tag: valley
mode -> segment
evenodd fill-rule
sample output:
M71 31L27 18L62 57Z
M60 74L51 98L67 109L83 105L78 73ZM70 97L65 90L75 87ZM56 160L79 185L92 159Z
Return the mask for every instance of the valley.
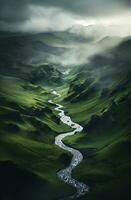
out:
M55 144L60 147L60 148L65 150L71 153L72 155L72 159L69 166L67 168L60 170L57 174L60 180L64 181L65 183L70 185L76 188L76 193L73 195L65 198L68 199L73 199L78 198L84 195L89 191L89 187L83 183L76 180L72 178L72 170L78 165L82 162L83 158L83 156L81 152L77 150L67 146L63 143L63 139L67 137L68 136L70 136L82 131L83 129L83 127L78 124L73 122L69 116L65 115L64 111L62 108L63 106L59 104L55 104L52 100L49 100L48 102L56 106L55 110L59 112L58 115L59 117L60 115L60 120L65 124L66 124L73 129L73 131L65 133L63 133L55 137ZM59 94L55 91L52 92L57 96L59 96Z
M123 199L128 200L131 198L130 187L131 176L130 172L131 164L131 123L131 60L130 56L131 44L131 38L129 37L118 39L114 46L110 44L115 38L107 38L97 41L93 38L80 37L80 35L66 31L67 32L39 33L41 34L0 33L0 43L1 47L0 54L0 151L0 185L1 189L0 196L0 200L33 200L40 199L53 200L66 199L71 196L75 199L86 200ZM56 139L62 136L63 142L61 145L78 151L83 157L72 172L72 178L88 186L90 190L84 195L73 196L76 192L75 188L65 183L59 179L57 175L63 169L68 169L73 158L71 153L64 148L60 148L55 143ZM87 50L91 50L90 45L97 46L107 46L104 51L96 51L92 54L90 54L86 63L72 64L72 59L68 58L69 54L67 52L73 51L73 62L75 53L75 57L82 48L85 52L82 61L85 60L85 55ZM61 120L59 116L64 109L64 116L70 116L72 120L69 124ZM73 129L72 125L79 124L83 129L72 134ZM49 102L50 99L57 105L63 105L62 110ZM61 134L69 134L69 136L64 138ZM55 92L61 94L55 97ZM67 65L63 65L68 61L70 61ZM76 48L79 44L81 48ZM62 62L58 62L61 58Z

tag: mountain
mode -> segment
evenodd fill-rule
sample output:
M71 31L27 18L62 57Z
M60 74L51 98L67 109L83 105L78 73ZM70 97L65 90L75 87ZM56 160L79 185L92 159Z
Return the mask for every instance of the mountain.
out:
M46 199L63 198L61 197L73 191L69 186L65 186L63 191L63 184L59 183L56 174L58 169L64 167L70 160L70 155L57 147L54 143L54 138L58 133L69 131L69 127L60 123L60 120L54 112L52 107L48 104L48 99L53 97L50 90L64 83L63 77L61 72L52 64L43 62L44 58L44 55L55 54L63 50L63 48L55 47L46 44L42 42L42 38L47 41L52 37L49 33L46 39L46 34L32 35L33 34L7 33L2 33L0 36L1 51L0 49L0 128L0 156L1 154L0 163L0 185L2 190L0 193L0 199L32 199L36 200L38 198L42 200L46 193ZM38 64L35 60L42 54L42 60L38 59ZM60 187L62 192L58 195ZM35 62L29 61L34 58ZM66 162L62 159L66 157Z
M27 71L30 70L33 65L42 65L43 63L47 63L52 64L55 60L60 59L62 55L63 56L69 51L71 51L79 45L84 44L89 42L90 41L73 33L70 33L66 31L60 31L62 32L36 33L38 34L24 33L14 33L0 32L0 44L1 48L0 53L0 73L7 74L18 74L23 73L19 70Z
M131 117L131 60L130 56L131 48L131 37L125 37L125 38L110 36L95 39L91 37L81 36L80 29L85 32L85 28L79 26L67 31L33 34L0 32L0 43L1 47L0 54L0 117L1 121L0 126L0 183L2 190L0 195L0 199L4 200L19 199L43 199L50 200L61 199L74 193L73 188L60 181L57 176L57 172L61 169L67 167L71 159L71 155L67 152L57 147L54 143L54 139L56 135L70 131L71 129L60 121L56 111L54 111L54 106L48 103L49 98L64 106L65 113L71 117L74 122L77 122L83 126L83 131L67 138L63 141L68 145L81 151L84 157L82 163L73 171L73 177L89 185L90 189L88 193L79 199L84 200L113 199L111 200L122 199L128 200L131 198L130 187L131 176L130 172L131 166L131 161L130 157L131 131L130 121ZM53 55L67 61L75 55L75 61L74 65L63 65L54 63L48 58ZM89 48L90 44L93 47L102 47L87 56L87 53L93 48ZM55 90L62 95L55 99L51 90ZM83 55L87 58L85 62L80 64L76 61L80 60ZM94 31L94 27L86 27L86 29L90 29L90 35ZM81 51L81 54L74 54L77 52Z
M31 71L29 75L30 77L29 79L32 83L44 85L46 84L47 85L52 85L54 84L59 85L63 83L63 78L62 80L63 75L55 66L51 65L50 65L47 63L44 64L39 66L34 67Z
M131 161L130 156L131 150L130 146L131 142L131 128L130 124L131 116L130 104L131 100L131 57L130 59L131 42L131 38L126 38L121 43L111 50L99 55L92 56L88 64L77 69L77 73L73 71L68 92L64 99L64 104L68 113L76 122L81 123L84 127L83 134L79 133L75 136L69 137L65 139L65 143L83 152L84 156L84 162L78 167L74 173L74 177L77 177L91 187L89 194L80 199L89 199L93 200L100 199L125 199L129 200L131 196L130 189L131 174L128 172L131 167ZM87 154L90 148L91 153Z

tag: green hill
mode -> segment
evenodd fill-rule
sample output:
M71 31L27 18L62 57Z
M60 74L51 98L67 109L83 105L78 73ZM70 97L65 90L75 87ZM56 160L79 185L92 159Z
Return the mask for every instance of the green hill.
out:
M78 167L74 173L74 177L88 184L91 188L89 193L84 197L79 199L87 199L91 200L100 199L130 199L131 195L130 190L130 185L131 177L130 173L131 163L130 156L131 150L130 146L131 142L131 125L130 127L131 115L130 105L131 99L131 72L130 61L131 61L129 53L131 48L130 43L130 39L124 41L110 52L106 52L105 55L93 56L87 66L81 67L81 73L79 73L72 80L66 98L64 98L64 104L69 115L76 121L80 123L84 126L83 134L79 133L64 140L69 145L81 150L84 154L84 162ZM89 155L88 152L91 148L92 150Z
M69 131L71 129L62 123L53 107L47 101L55 97L51 93L53 88L59 92L62 96L54 100L63 105L66 113L71 116L73 121L81 124L84 128L82 133L78 133L65 139L65 143L81 151L84 156L84 160L74 171L73 177L84 182L91 187L88 194L80 198L81 200L112 199L124 199L129 200L131 196L130 189L131 173L130 175L131 162L130 158L131 148L131 136L130 138L131 127L130 123L131 117L131 60L130 56L131 48L131 41L130 37L126 38L118 45L100 53L90 56L87 64L71 66L67 66L70 72L64 75L63 72L66 66L57 65L47 61L50 55L57 55L61 56L63 52L67 51L80 43L90 43L93 39L88 40L73 33L66 32L58 32L34 34L14 33L0 32L0 43L1 47L0 54L0 155L0 186L2 190L0 197L1 200L29 199L30 200L42 199L51 200L60 199L73 193L74 189L60 181L56 175L57 171L65 167L69 164L71 157L69 153L58 148L54 143L55 136L61 133ZM105 38L98 43L110 43L115 38ZM13 188L17 188L16 193Z

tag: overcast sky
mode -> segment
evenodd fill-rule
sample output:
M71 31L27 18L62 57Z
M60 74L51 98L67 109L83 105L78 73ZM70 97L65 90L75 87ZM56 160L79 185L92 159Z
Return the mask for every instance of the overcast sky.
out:
M58 30L62 30L71 26L74 24L80 24L84 25L95 24L105 24L110 25L112 24L124 26L128 26L129 30L131 26L130 24L131 18L131 0L0 0L0 28L4 30L19 31L38 31Z

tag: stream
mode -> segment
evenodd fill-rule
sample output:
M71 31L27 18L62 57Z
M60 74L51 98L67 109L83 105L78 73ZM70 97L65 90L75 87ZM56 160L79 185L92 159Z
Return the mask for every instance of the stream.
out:
M61 134L55 137L55 144L61 148L70 152L73 156L69 166L67 168L60 170L57 174L59 178L59 179L72 186L76 188L76 193L69 197L65 198L66 200L71 199L75 199L81 196L86 194L88 192L89 188L87 185L72 178L72 170L78 165L82 162L83 158L83 156L81 152L73 148L66 146L62 141L65 137L73 135L78 132L81 132L83 129L83 127L78 124L73 122L69 116L65 115L63 108L62 110L63 106L62 105L54 103L52 100L50 100L47 102L56 106L54 109L55 110L59 112L58 115L59 116L61 121L65 124L69 126L73 129L74 129L73 131ZM55 91L53 91L52 94L54 94L57 96L59 96L59 94Z

